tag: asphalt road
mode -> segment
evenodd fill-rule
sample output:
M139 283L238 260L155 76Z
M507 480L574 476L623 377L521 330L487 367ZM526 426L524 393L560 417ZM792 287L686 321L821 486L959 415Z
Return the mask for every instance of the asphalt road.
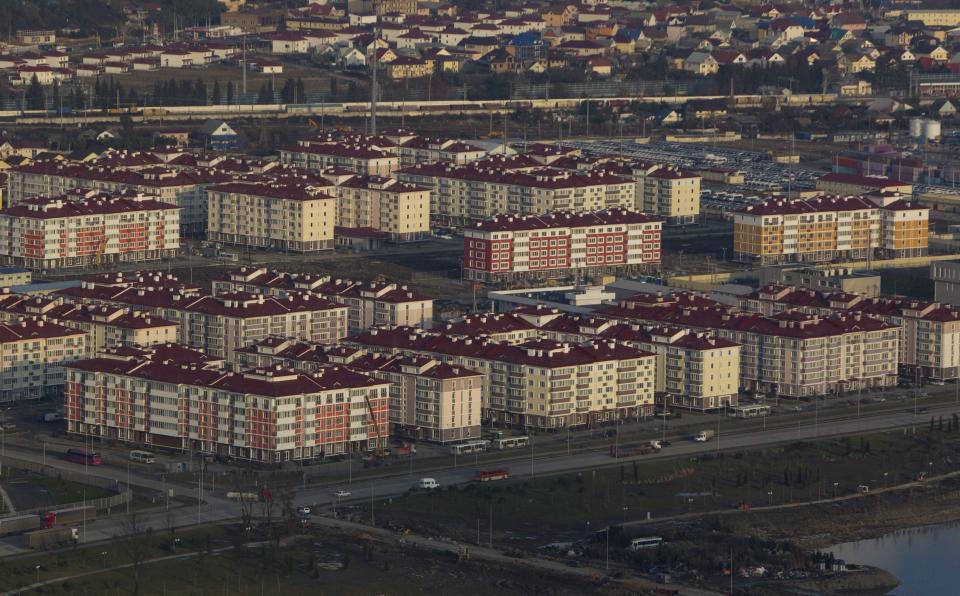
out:
M530 459L515 460L510 464L512 478L528 478L543 475L580 471L615 465L621 460L646 460L679 458L712 451L752 448L791 442L897 428L924 427L932 416L960 414L960 407L956 403L932 407L915 415L906 405L902 410L871 416L856 417L813 423L808 419L800 419L801 425L768 429L756 428L720 433L709 442L677 441L659 453L616 460L604 449L564 455L537 456L534 440ZM442 486L472 481L476 468L464 457L460 466L413 475L401 472L382 477L361 479L335 486L312 487L296 492L295 504L327 508L339 505L333 491L341 488L350 491L350 497L340 500L339 504L360 504L402 494L411 488L422 475L432 477ZM204 494L202 506L173 506L167 511L150 510L139 514L143 524L159 530L240 517L240 505L225 498L225 491L219 490L214 495ZM102 517L87 526L82 535L83 543L109 539L122 534L125 515L119 512L111 517ZM126 471L105 466L87 468L90 475L113 479L121 483L126 481ZM154 478L131 474L131 485L162 492L167 486ZM8 537L0 542L0 557L23 552L19 537ZM39 463L43 455L28 450L7 446L6 455ZM76 464L47 458L47 465L76 471ZM177 491L180 496L196 497L197 489L178 486ZM853 491L856 487L840 487L840 491ZM254 505L254 513L259 515L259 506Z

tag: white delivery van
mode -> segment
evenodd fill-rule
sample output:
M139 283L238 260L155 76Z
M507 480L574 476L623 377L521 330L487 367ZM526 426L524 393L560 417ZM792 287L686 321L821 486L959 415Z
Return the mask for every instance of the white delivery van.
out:
M430 490L436 489L440 486L438 482L433 478L421 478L417 484L417 488L421 489Z

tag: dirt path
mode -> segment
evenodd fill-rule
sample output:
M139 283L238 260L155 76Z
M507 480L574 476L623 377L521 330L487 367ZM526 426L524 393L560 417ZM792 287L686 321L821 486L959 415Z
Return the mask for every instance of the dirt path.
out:
M63 576L48 580L41 581L2 593L0 596L11 596L28 591L37 590L49 586L104 573L126 569L133 567L135 563L128 563L85 572L68 576ZM198 555L200 551L195 552L154 558L141 562L140 565L147 565L172 560L188 559ZM233 546L229 546L211 550L212 554L218 554L233 549Z
M604 570L588 567L569 567L557 561L534 556L512 557L494 549L471 545L467 548L470 557L501 565L507 565L531 570L556 576L565 576L588 582L608 582L614 586L633 591L651 590L661 586L644 578L633 576L617 579L609 578ZM337 519L322 517L313 519L313 524L352 533L365 534L380 540L396 544L408 544L421 549L447 554L453 558L463 545L451 540L439 540L411 533L401 536L392 531ZM679 590L680 595L703 596L718 594L712 591L675 584L670 587Z

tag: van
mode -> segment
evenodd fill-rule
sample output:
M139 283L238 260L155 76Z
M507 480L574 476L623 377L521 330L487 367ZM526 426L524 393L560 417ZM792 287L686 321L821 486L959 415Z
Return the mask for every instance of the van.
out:
M421 478L417 484L417 488L427 490L431 490L439 488L439 483L433 478Z

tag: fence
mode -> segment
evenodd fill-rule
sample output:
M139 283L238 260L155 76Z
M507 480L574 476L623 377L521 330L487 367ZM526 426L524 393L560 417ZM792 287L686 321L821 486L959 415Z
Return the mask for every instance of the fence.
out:
M54 509L65 509L84 506L96 507L97 511L108 511L112 508L123 505L132 500L133 492L117 480L65 470L7 456L3 461L4 467L32 472L43 476L56 477L72 482L94 486L105 489L119 491L116 495L72 503L58 504L54 507L49 506L26 509L19 509L11 515L17 515L33 513L40 513Z

